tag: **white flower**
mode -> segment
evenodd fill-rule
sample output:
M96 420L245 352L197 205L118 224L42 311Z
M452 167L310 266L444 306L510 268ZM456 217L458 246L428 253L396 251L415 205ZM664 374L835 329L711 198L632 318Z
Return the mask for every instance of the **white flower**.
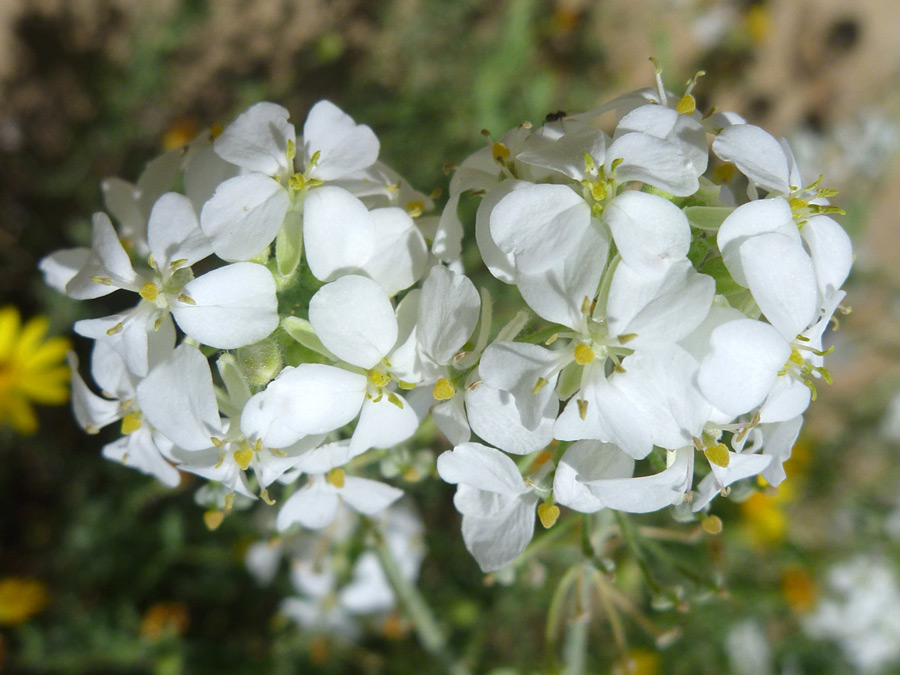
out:
M438 472L444 481L458 485L453 504L462 515L462 534L467 548L484 572L497 570L511 563L520 555L532 538L535 518L535 508L539 499L531 484L523 479L514 462L500 451L477 443L464 443L440 455L437 464Z
M190 266L211 254L209 242L200 230L193 207L187 197L168 192L158 200L151 211L148 227L150 273L139 274L135 271L108 218L103 214L95 214L92 250L79 269L66 280L63 290L73 298L95 298L123 289L137 293L142 300L133 310L101 319L79 321L75 329L85 336L108 341L119 350L133 373L144 376L148 370L151 335L167 322L169 312L185 333L204 344L223 349L241 347L262 339L274 330L278 321L274 279L265 267L252 263L239 263L215 269L195 279ZM42 264L48 275L60 281L67 275L59 268L65 264L67 251L46 258Z
M828 580L830 595L821 601L814 613L805 620L803 625L806 632L813 637L836 641L843 651L846 659L862 673L885 672L885 668L900 661L900 590L893 569L882 560L865 557L860 557L835 566L829 571Z
M69 362L72 373L72 406L76 421L89 433L94 433L114 422L121 420L122 438L105 445L102 452L104 457L153 476L171 488L180 484L180 474L173 466L172 443L144 421L136 400L136 379L128 370L123 359L113 348L102 342L95 342L91 362L91 374L105 396L99 396L90 390L78 372L78 362L74 353L69 353Z

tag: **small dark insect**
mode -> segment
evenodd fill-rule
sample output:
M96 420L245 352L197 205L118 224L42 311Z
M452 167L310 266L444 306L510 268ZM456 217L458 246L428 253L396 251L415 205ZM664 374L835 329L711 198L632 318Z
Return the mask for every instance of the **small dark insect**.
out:
M567 116L567 112L560 110L559 111L548 113L545 118L545 122L554 122L559 120Z

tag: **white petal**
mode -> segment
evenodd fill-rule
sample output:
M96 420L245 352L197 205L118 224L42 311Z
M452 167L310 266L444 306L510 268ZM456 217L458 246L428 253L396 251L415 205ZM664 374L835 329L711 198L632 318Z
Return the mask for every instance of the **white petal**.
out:
M617 182L636 181L646 183L676 196L689 196L698 190L700 173L694 165L695 153L688 156L684 153L681 145L643 133L626 133L612 142L607 151L605 164L608 172L611 168L611 163L617 159L625 160L616 168Z
M122 356L130 372L135 375L141 377L147 374L151 366L159 362L161 355L166 355L171 351L175 341L174 325L168 313L164 314L148 303L143 302L130 311L97 319L77 321L74 326L75 332L83 336L106 342ZM116 332L117 328L121 323L121 329Z
M324 476L310 477L310 483L300 489L288 498L281 507L276 518L276 528L280 531L285 531L295 523L299 523L304 527L312 529L323 529L333 522L337 514L340 503L336 490L325 481Z
M754 125L742 124L727 127L720 132L713 142L712 150L722 161L733 162L744 175L753 183L771 192L785 194L790 192L789 182L790 171L787 159L779 142L769 133Z
M828 297L841 287L849 274L853 259L852 245L849 236L839 224L828 216L813 216L807 220L800 232L809 250L816 272L816 276L820 292L823 297Z
M445 482L454 484L461 483L480 490L502 494L517 495L530 491L514 462L506 455L500 451L478 443L465 443L455 447L452 451L445 451L437 459L437 469L440 476Z
M750 238L740 246L740 254L743 268L751 292L760 309L768 320L787 340L791 340L811 325L818 309L818 290L812 261L799 243L789 236L778 233L771 233Z
M393 308L384 291L376 282L366 277L349 275L323 286L311 299L309 305L310 322L323 345L338 357L349 363L368 369L380 362L388 353L397 341L398 327Z
M791 348L775 328L765 323L748 319L726 322L713 330L710 340L711 352L703 361L698 372L698 383L702 392L713 405L725 413L735 416L748 412L763 402L774 384L779 370L783 367L790 355Z
M343 440L318 446L303 452L296 463L296 468L304 473L313 474L325 474L334 468L343 466L360 453L351 452L349 440ZM299 443L284 450L289 451L298 445L306 445L306 438Z
M615 140L629 132L638 132L666 140L673 144L679 153L687 158L693 171L678 178L686 183L689 178L697 178L706 171L708 160L708 151L706 133L701 124L691 116L680 114L668 107L656 104L649 104L637 108L625 114L616 126Z
M636 459L644 458L653 449L653 429L645 422L652 417L648 402L633 398L608 381L596 362L586 367L592 371L586 376L580 392L570 399L554 426L554 437L561 440L572 440L593 439L616 444L624 451ZM583 419L577 400L584 400L588 406Z
M357 125L352 118L328 100L321 100L310 109L303 128L305 155L310 158L316 152L320 153L317 165L312 170L311 177L327 181L345 176L368 167L376 161L379 153L379 141L370 127L361 124Z
M289 208L290 200L287 192L277 181L266 175L258 173L251 173L230 178L219 185L211 199L204 204L200 217L201 228L209 239L217 256L228 261L243 261L251 259L263 251L274 239L281 227Z
M143 426L133 433L105 446L102 452L103 457L110 460L120 462L126 466L136 469L142 473L153 476L162 483L172 488L177 487L181 480L181 475L178 470L166 461L160 453L149 430Z
M88 262L92 252L89 248L82 247L71 249L59 250L41 259L38 264L45 283L61 293L66 293L68 284ZM118 288L93 282L85 285L85 290L79 293L78 297L84 299L91 299L110 294Z
M391 296L413 285L424 274L428 258L428 253L424 238L407 212L400 208L393 207L372 210L370 214L375 226L374 252L362 268Z
M802 381L786 375L777 378L766 400L760 408L760 422L767 423L785 422L801 415L809 406L811 399L811 390Z
M164 271L172 261L185 260L180 266L190 266L213 253L211 244L201 229L192 203L188 198L180 194L172 192L162 195L154 205L149 217L147 234L150 250L159 269Z
M178 302L172 309L172 314L184 332L203 344L222 349L232 349L254 343L268 336L278 325L277 302L275 284L271 274L264 266L254 263L245 262L232 264L209 272L185 285L184 292L194 301L194 305Z
M511 499L505 509L492 517L482 518L471 515L463 515L462 534L466 546L484 572L495 571L513 562L525 549L533 536L535 512L536 496L530 494Z
M511 192L532 185L528 182L517 180L505 180L489 191L483 196L476 212L475 233L477 246L483 261L493 276L506 283L515 283L516 276L514 256L501 250L493 239L490 228L491 215L498 202Z
M343 426L356 417L365 398L366 380L364 376L331 366L316 364L302 364L295 368L287 368L261 392L253 396L247 404L241 418L241 428L246 438L261 438L265 447L280 448L289 446L307 434L327 433Z
M552 441L553 425L558 409L558 401L554 398L548 400L538 425L532 429L527 428L522 422L520 414L514 398L511 394L482 383L473 389L466 388L465 396L468 420L473 432L492 445L510 454L523 455L531 453L546 447Z
M279 105L267 102L261 102L254 105L236 118L216 139L214 143L215 152L226 161L251 171L275 177L289 168L286 155L289 141L295 141L295 129L288 121L290 114L286 109Z
M345 503L358 512L367 515L373 515L388 507L403 495L403 491L399 489L377 481L351 476L346 476L344 486L338 492Z
M449 364L454 355L461 349L474 331L479 318L480 298L472 282L464 276L437 264L429 272L423 285L419 301L417 337L422 352L435 363L443 365Z
M697 273L689 261L685 260L673 264L663 276L649 276L633 269L624 261L616 268L610 288L606 311L610 335L636 334L626 345L631 348L654 344L671 343L681 340L698 327L709 312L715 292L715 282L711 277Z
M758 454L742 454L729 452L729 462L727 467L720 467L710 463L712 472L699 483L691 503L693 512L700 511L719 493L721 489L743 479L760 474L772 462L772 457Z
M85 430L96 433L96 431L119 419L123 416L119 401L104 398L93 393L88 387L77 371L78 364L72 352L70 362L70 367L72 371L71 386L71 404L73 413L79 425Z
M497 342L490 345L483 353L479 367L479 372L484 382L492 387L510 392L516 399L523 424L528 428L534 429L541 419L550 399L555 397L554 390L559 370L565 363L566 356L563 352L553 351L538 345L510 342ZM535 393L535 389L539 379L546 380L546 384Z
M538 274L520 273L517 285L526 303L540 316L550 321L574 328L583 322L582 308L585 298L593 299L605 268L609 249L609 237L597 221L592 221L592 226L587 229L578 245L564 258L559 260L551 267Z
M690 483L691 472L693 467L692 459L693 447L676 451L675 459L668 468L659 473L644 477L589 480L584 481L596 498L609 508L632 513L644 513L656 511L681 501Z
M453 446L468 442L472 436L467 417L465 403L465 395L461 392L457 392L451 400L441 402L431 408L431 416L440 431ZM434 401L431 394L432 389L429 385L422 388L430 401Z
M577 181L585 178L585 155L592 157L597 165L602 164L605 156L605 133L598 128L574 120L566 124L566 133L551 142L543 144L539 147L519 153L516 157L516 161L558 172Z
M582 513L593 513L605 508L604 503L594 495L590 488L581 481L623 478L628 478L633 475L635 462L633 458L612 444L606 444L591 440L577 441L566 450L554 474L553 494L556 502Z
M690 247L691 233L687 218L679 208L669 201L656 195L632 190L624 193L614 199L603 212L603 219L610 228L620 255L626 263L637 270L649 273L661 273L674 262L685 258Z
M759 427L763 432L764 438L763 454L773 456L773 461L765 470L762 475L770 485L777 486L787 477L782 465L790 458L793 446L800 432L803 422L802 415L785 422L770 425L764 424Z
M201 450L212 446L211 437L221 433L221 424L208 362L197 348L184 343L176 349L168 359L156 367L137 386L138 403L147 420L158 430L177 445L186 450Z
M578 243L591 222L590 207L578 193L565 185L539 184L524 187L508 194L499 201L491 213L490 222L491 235L499 248L514 258L517 271L528 273L539 273L566 256Z
M369 260L375 248L375 224L369 212L361 201L345 190L335 186L325 186L311 190L304 200L304 218L303 233L305 253L310 270L317 279L329 282L341 274L358 270Z
M799 243L799 236L788 201L783 198L756 200L743 205L734 210L722 223L717 234L717 245L722 254L725 264L736 282L746 287L747 283L739 251L741 246L748 238L767 233L778 232L795 238Z
M198 213L202 210L203 205L212 198L217 187L222 183L238 174L239 170L236 166L226 161L216 154L211 144L204 147L200 147L189 153L184 172L184 191Z
M395 397L401 402L402 408L396 405L385 394L380 401L366 400L362 406L358 423L352 437L351 448L355 453L360 453L370 448L390 448L410 438L418 428L419 420L412 406L405 402L401 396Z

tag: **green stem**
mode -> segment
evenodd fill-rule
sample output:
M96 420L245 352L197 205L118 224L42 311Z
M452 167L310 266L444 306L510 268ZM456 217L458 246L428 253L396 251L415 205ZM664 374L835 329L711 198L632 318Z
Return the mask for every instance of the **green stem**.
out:
M454 661L446 650L446 637L426 601L415 585L405 578L385 539L373 524L376 537L375 553L378 557L387 578L394 591L413 623L416 634L423 648L443 664L446 672L456 675L468 675L468 668Z

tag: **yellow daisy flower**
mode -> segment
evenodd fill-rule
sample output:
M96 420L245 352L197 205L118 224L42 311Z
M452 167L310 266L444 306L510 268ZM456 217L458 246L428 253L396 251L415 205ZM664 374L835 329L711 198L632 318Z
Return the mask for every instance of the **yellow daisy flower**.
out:
M38 429L38 420L31 403L46 405L60 405L68 402L70 370L64 363L67 351L72 347L66 338L56 337L44 339L50 322L43 316L34 317L22 326L18 309L13 306L4 306L0 311L0 427L8 423L17 431L23 434L32 434Z

